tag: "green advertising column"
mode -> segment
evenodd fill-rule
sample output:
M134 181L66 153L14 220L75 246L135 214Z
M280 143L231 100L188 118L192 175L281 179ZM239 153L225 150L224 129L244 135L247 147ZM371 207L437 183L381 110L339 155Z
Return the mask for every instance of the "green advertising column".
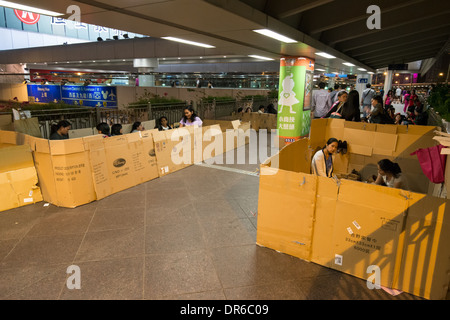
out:
M284 139L287 144L294 142L309 134L311 121L311 108L314 62L312 59L300 57L282 57L280 63L280 69L278 107L277 129L279 137Z

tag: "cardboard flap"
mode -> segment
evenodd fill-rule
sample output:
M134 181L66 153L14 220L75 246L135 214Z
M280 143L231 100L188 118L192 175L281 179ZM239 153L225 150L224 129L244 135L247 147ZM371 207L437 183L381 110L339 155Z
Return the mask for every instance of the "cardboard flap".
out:
M393 134L397 134L398 126L396 125L389 125L377 124L376 129L377 132Z
M396 150L397 144L398 136L399 135L386 133L376 132L374 136L373 149L373 153L376 154L384 155L388 156L392 156Z
M82 138L77 138L77 139L55 140L49 140L50 149L50 153L53 155L62 155L76 153L80 152L84 152L85 150L84 142Z

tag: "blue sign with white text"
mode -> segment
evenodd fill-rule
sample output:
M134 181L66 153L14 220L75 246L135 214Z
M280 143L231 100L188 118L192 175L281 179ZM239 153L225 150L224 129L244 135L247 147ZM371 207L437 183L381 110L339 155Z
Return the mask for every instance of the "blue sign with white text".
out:
M28 97L34 97L34 101L40 103L49 103L53 102L56 103L61 100L61 93L59 85L47 85L31 84L27 85Z
M35 102L42 103L48 103L52 102L56 103L62 101L67 104L80 106L93 107L117 107L117 88L114 86L93 86L71 85L66 85L62 86L58 85L49 85L27 84L28 97L33 97Z
M117 96L116 87L104 86L71 86L66 85L61 87L61 94L63 102L74 105L94 107L117 107Z

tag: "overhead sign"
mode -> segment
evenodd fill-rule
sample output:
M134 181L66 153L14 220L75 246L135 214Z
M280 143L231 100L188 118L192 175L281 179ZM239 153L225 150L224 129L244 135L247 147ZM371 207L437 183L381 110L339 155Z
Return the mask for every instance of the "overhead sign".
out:
M392 65L388 65L388 70L393 70L397 71L408 70L408 64L390 64Z
M117 94L116 87L106 86L66 86L61 86L61 95L62 101L68 104L83 106L96 107L117 107Z
M362 84L366 83L366 85L369 81L369 79L367 78L360 78L359 80L358 78L358 83Z
M117 88L114 86L100 86L64 85L66 86L54 85L27 84L28 96L32 98L35 102L42 103L55 103L62 101L67 104L80 106L93 107L117 107Z
M47 85L31 84L27 85L28 96L33 97L35 102L42 103L56 103L61 101L61 93L59 85Z
M26 24L32 25L37 23L38 22L40 18L40 14L38 14L30 12L14 9L15 14L17 18L21 21Z

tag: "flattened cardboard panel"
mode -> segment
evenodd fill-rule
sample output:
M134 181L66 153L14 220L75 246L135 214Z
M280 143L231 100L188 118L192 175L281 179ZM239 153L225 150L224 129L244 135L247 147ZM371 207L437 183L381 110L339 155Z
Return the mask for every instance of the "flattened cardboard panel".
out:
M13 146L2 148L0 148L0 173L3 172L13 171L21 169L30 167L34 167L33 159L30 147L27 145L23 145L21 146Z
M396 265L397 250L405 217L404 212L407 206L407 199L397 191L392 189L345 180L341 180L334 222L333 242L329 244L334 248L334 259L329 263L329 267L367 280L367 268L372 265L379 266L381 275L381 286L392 287ZM373 201L373 199L383 199L383 201Z
M327 140L326 137L327 119L315 119L311 121L310 135L309 140L310 138L310 144L313 149L325 146Z
M317 190L316 205L312 247L311 261L327 267L329 263L334 257L333 249L330 245L331 235L333 234L335 209L338 195L338 186L335 180L323 177L317 177Z
M344 133L343 139L339 139L347 141L348 145L350 146L354 145L363 146L373 146L374 138L374 133L369 131L360 130L345 128Z
M109 196L112 192L111 186L109 182L109 178L107 164L106 154L104 148L98 148L90 148L89 154L90 156L90 162L94 187L96 195L96 199L99 200ZM103 143L100 144L103 147Z
M394 152L396 149L397 144L398 136L394 134L390 134L386 133L376 132L374 136L373 149L373 153L376 154L384 155L388 156L392 156Z
M308 261L310 260L316 188L316 176L300 173L296 173L279 170L276 174L272 175L273 169L261 166L258 212L258 217L257 244L289 254ZM292 210L292 208L302 208L302 210Z
M335 155L333 166L333 172L334 174L341 173L347 173L348 171L349 158L348 154L346 154L344 155L340 153Z
M391 134L397 134L398 126L396 125L389 125L377 124L376 129L377 132Z
M448 289L448 285L450 278L450 218L449 201L445 199L441 199L421 194L411 193L409 199L408 216L404 233L405 235L403 254L403 259L398 278L394 287L400 290L429 299L436 300L440 300L445 299Z
M80 152L78 153L74 153L62 155L57 155L51 156L57 196L55 205L72 208L96 200L96 196L93 184L91 170L89 162L89 156L87 152Z
M53 166L51 156L49 153L34 152L33 155L35 166L38 176L38 183L41 189L42 194L44 200L48 202L57 205L57 198L55 178L53 172ZM48 139L47 142L48 147Z
M84 142L82 138L75 138L77 139L57 140L49 140L50 149L50 153L53 155L63 155L67 154L83 152L85 151Z
M371 156L373 152L373 151L372 147L363 145L358 145L351 143L353 144L348 144L348 151L352 154L354 154L366 156Z
M18 133L14 131L0 131L0 142L6 144L12 144L17 145L20 143L17 143L17 137Z
M126 138L118 139L123 137L118 135L118 138L113 141L113 137L105 139L105 150L110 186L111 184L111 192L114 193L118 192L136 185L138 183L134 178L132 154Z
M96 134L97 134L97 131L94 132L93 128L82 128L84 129L79 129L69 130L69 132L68 134L70 139L77 138L79 138L89 136Z

